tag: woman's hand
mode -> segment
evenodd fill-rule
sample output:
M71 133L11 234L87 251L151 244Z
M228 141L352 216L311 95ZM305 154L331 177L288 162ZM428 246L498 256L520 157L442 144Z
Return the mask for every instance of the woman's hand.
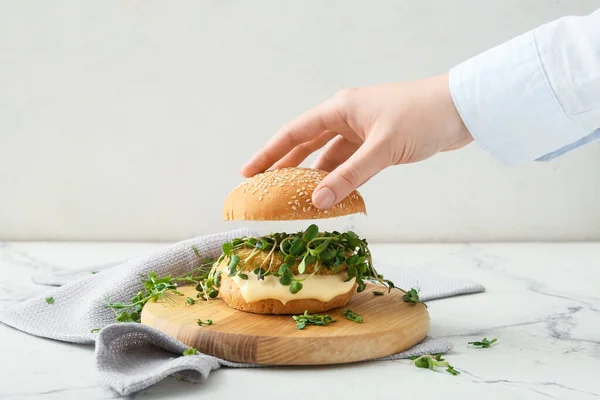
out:
M241 170L242 175L249 177L266 170L300 165L309 155L325 146L324 150L312 167L331 172L314 191L312 201L315 207L326 210L339 202L372 177L389 166L417 162L428 158L439 152L461 148L473 140L456 110L449 90L448 74L420 81L389 84L342 90L330 99L294 119L284 126Z

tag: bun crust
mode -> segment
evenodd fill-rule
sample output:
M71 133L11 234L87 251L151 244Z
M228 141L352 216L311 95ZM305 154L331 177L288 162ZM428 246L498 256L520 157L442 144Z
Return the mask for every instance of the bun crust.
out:
M334 207L327 210L321 210L314 207L311 200L314 189L329 174L324 171L305 168L284 168L259 174L247 179L231 191L224 202L223 215L223 220L246 220L263 221L324 219L359 213L367 214L364 200L356 190Z
M236 283L224 274L222 274L219 292L219 296L232 308L243 311L260 314L303 314L306 310L310 313L318 313L323 312L346 305L349 300L355 292L358 285L354 284L351 290L344 294L335 297L327 302L311 299L307 299L291 300L284 305L281 301L274 299L267 299L255 302L247 303L241 293Z

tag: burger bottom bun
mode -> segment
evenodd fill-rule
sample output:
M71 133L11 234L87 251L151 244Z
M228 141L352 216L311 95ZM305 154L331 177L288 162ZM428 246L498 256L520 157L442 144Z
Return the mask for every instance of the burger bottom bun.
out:
M284 304L279 300L275 299L266 299L248 303L244 298L239 288L235 282L224 274L222 274L219 290L219 295L230 307L241 311L260 314L302 314L306 311L309 313L318 313L323 312L346 305L349 300L355 292L357 285L354 284L351 290L344 294L338 295L329 301L325 302L313 299L306 299L292 300Z

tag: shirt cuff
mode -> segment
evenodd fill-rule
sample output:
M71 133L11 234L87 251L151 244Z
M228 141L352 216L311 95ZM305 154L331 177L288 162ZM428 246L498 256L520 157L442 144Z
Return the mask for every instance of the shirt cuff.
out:
M451 69L449 76L451 94L456 107L468 130L479 145L505 164L514 165L533 161L575 142L588 135L590 131L582 127L570 118L561 107L550 85L540 59L535 41L535 31L530 31L468 60Z

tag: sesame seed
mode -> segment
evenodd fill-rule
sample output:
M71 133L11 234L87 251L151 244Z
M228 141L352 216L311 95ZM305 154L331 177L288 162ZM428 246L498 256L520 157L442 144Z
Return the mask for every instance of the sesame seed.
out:
M293 203L290 201L287 203L290 205Z
M259 196L258 199L260 201L262 201L263 197L261 196Z
M310 202L310 198L307 198L306 201L308 204Z
M295 206L292 206L292 208L295 212L297 210Z
M306 191L305 187L302 187L303 192L305 189Z
M264 192L267 193L268 193L268 189L264 189Z
M297 193L301 192L301 189L297 189L296 191Z
M296 196L292 196L292 199L296 199L298 197Z
M328 210L324 210L324 213L327 214L328 212Z
M308 208L307 206L307 211L310 211L311 210L311 206L309 206Z
M307 211L306 207L303 207L303 212L306 212Z

